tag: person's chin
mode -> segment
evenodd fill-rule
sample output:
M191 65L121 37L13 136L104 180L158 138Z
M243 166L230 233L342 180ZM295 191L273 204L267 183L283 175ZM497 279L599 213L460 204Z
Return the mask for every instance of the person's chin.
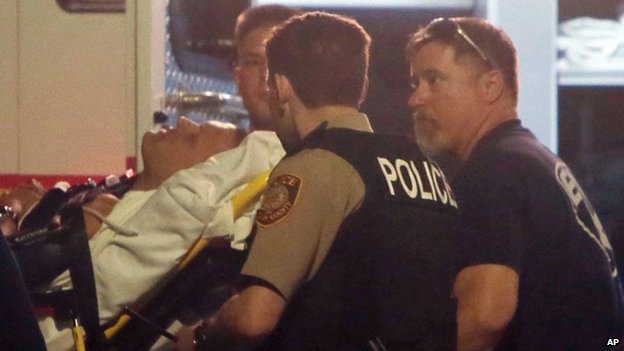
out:
M435 133L427 132L428 133L416 132L415 135L415 140L417 144L421 150L426 156L431 157L436 157L445 154L446 150L444 140L442 136Z
M267 106L266 108L262 108L248 109L250 121L252 125L257 129L267 129L266 127L271 125L271 114L270 110Z
M254 130L274 130L271 118L260 117L250 115L250 121L252 126Z
M418 142L417 138L417 143L419 146L423 154L424 154L428 157L436 157L443 153L442 150L441 150L434 145L427 143Z
M147 131L149 132L144 133L142 138L141 143L142 148L148 148L154 143L155 139L155 135L153 132Z

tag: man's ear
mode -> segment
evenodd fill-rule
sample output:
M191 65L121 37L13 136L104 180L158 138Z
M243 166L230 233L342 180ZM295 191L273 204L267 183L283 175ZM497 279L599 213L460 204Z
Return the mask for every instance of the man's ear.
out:
M480 82L480 89L482 97L486 102L491 103L499 99L502 95L505 88L505 84L503 75L500 71L495 69L487 72L482 75Z
M289 101L292 97L294 93L291 82L286 76L279 74L275 74L275 87L278 99L280 103L285 103Z
M358 109L361 104L362 104L366 97L368 93L369 85L369 80L367 75L365 78L365 79L360 97L358 103Z

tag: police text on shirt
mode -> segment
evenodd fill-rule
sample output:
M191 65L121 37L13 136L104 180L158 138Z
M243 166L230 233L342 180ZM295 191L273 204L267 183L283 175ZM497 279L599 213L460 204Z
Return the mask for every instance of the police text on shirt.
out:
M382 173L387 183L389 194L392 196L397 196L397 191L402 191L409 197L413 199L419 198L426 201L431 201L438 202L444 205L450 205L457 208L456 200L453 197L452 192L441 171L435 164L427 161L423 161L417 165L413 161L400 159L398 158L393 161L382 157L377 157L378 162Z

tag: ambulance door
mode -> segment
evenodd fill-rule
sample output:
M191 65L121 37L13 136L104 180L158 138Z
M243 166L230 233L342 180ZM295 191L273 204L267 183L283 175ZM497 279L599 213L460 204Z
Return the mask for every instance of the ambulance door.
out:
M1 105L0 122L0 176L19 175L57 176L70 175L100 175L122 172L136 153L136 98L135 7L133 3L117 0L104 1L40 0L1 0L0 5L0 66Z

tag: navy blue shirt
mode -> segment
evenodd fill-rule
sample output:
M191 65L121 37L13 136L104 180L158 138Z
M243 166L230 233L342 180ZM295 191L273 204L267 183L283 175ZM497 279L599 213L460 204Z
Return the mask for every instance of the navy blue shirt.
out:
M518 307L508 331L497 350L607 350L608 338L620 338L624 335L618 326L622 313L622 291L611 245L589 200L567 166L536 140L531 132L522 127L519 120L513 120L498 126L479 142L454 183L460 214L459 269L478 264L498 264L512 267L520 276Z

